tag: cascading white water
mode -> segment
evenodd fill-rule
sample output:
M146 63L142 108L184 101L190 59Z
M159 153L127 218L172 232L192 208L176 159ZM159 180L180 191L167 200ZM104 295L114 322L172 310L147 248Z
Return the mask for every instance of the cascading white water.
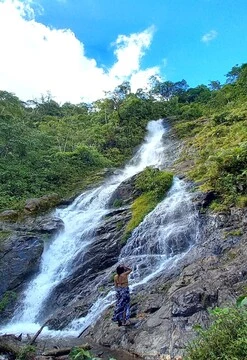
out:
M199 227L198 214L195 210L190 195L187 190L184 182L176 178L171 189L164 200L150 213L146 216L142 223L135 229L119 257L119 263L127 263L133 270L130 277L130 289L132 290L140 285L145 284L164 270L176 266L177 262L185 255L197 240L199 233ZM75 320L66 328L66 333L77 334L87 328L91 323L95 322L105 309L114 302L114 291L110 291L104 298L100 297L91 308L87 316L83 318ZM112 270L111 268L107 277L111 274Z
M57 215L64 221L65 227L64 231L60 234L46 247L42 256L41 267L40 271L36 278L31 281L24 295L24 300L21 306L17 309L11 322L9 325L0 330L0 332L10 332L15 333L24 332L33 333L41 326L37 322L37 317L44 303L55 286L68 276L74 258L86 248L90 243L94 241L93 232L99 224L101 219L107 214L106 205L111 195L121 182L141 171L148 166L161 167L164 160L164 146L162 140L165 130L161 120L148 122L148 133L144 143L130 162L118 175L113 176L101 186L95 189L86 192L79 196L68 208L57 211ZM94 312L92 307L89 317ZM73 325L68 328L73 330ZM94 308L97 309L97 301ZM96 310L94 314L99 314Z

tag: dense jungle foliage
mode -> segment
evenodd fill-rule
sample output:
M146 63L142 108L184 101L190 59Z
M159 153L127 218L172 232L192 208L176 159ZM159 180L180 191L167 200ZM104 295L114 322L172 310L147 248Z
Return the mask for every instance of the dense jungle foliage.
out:
M161 82L156 76L150 79L151 88L148 92L140 89L135 93L131 93L129 82L125 82L104 98L90 104L83 103L75 105L70 103L58 104L49 94L39 100L23 102L14 95L5 91L0 91L0 209L21 208L26 198L38 197L48 193L55 192L62 196L67 196L82 189L87 183L95 181L100 175L104 168L120 166L132 155L133 151L143 140L147 123L150 119L168 118L172 124L178 137L184 139L185 147L180 161L185 161L190 164L188 176L197 181L205 190L212 189L217 193L219 199L212 205L216 210L232 204L246 207L247 201L246 193L247 131L247 64L234 66L226 76L226 83L222 85L217 81L212 81L208 86L202 85L190 89L185 80L173 83L169 81Z

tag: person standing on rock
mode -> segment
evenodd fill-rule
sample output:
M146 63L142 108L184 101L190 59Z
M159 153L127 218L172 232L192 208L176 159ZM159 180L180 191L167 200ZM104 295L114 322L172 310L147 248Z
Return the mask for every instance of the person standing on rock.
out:
M116 304L114 314L112 320L118 323L118 326L127 325L129 325L128 321L130 317L130 296L128 284L128 276L132 271L132 269L128 267L123 265L119 265L116 270L117 274L114 277L114 282L116 293Z

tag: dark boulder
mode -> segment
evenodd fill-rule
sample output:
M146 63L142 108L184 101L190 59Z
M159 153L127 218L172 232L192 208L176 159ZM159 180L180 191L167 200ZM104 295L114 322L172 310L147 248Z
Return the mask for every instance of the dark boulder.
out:
M23 286L38 269L39 267L41 255L43 251L43 241L39 237L34 235L20 234L15 233L1 242L0 253L0 276L1 280L0 285L0 301L4 298L6 302L6 294L18 293ZM1 313L1 318L3 318L5 314ZM5 311L4 307L1 311ZM15 295L15 300L18 300Z
M50 234L52 235L61 231L64 229L64 224L62 220L60 218L56 217L44 217L46 218L41 218L35 221L31 227L30 228L31 231L33 231L41 233Z
M137 175L136 175L121 183L118 187L113 193L108 203L109 208L110 207L116 207L120 206L128 205L132 204L135 199L141 194L141 192L135 188L135 183Z

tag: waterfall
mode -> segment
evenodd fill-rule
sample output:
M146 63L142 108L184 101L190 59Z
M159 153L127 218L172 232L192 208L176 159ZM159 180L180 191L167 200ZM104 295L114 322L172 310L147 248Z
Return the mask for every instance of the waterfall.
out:
M50 244L45 247L42 257L39 274L30 283L25 291L23 303L17 308L11 322L3 328L0 332L18 333L22 332L33 333L39 329L40 325L37 320L43 304L47 301L52 290L70 274L73 261L78 255L83 253L94 240L94 231L108 211L106 206L114 190L125 180L141 171L148 166L153 166L161 168L168 162L165 156L165 146L163 138L166 131L161 120L149 122L147 129L148 133L143 144L125 168L105 181L103 185L83 193L69 206L65 209L57 209L56 213L63 220L65 227L63 232L56 236ZM130 278L130 285L131 289L148 281L168 266L173 266L179 258L184 253L195 243L198 229L197 218L184 182L175 178L174 183L166 198L153 210L135 230L120 254L119 262L127 262L134 270ZM112 290L104 298L100 298L94 303L86 317L74 321L62 332L50 331L44 328L43 334L66 335L76 335L96 319L114 300L114 294Z
M126 263L131 267L133 271L130 275L130 291L141 285L145 284L167 268L175 267L178 261L187 253L197 240L199 233L199 227L198 214L194 207L185 182L175 178L173 185L166 197L152 212L147 215L143 221L133 232L131 237L123 248L119 258L118 264L122 263ZM100 297L93 305L86 317L72 321L65 331L66 333L77 334L87 328L91 323L95 322L105 309L115 301L115 295L114 291L110 291L104 298Z

